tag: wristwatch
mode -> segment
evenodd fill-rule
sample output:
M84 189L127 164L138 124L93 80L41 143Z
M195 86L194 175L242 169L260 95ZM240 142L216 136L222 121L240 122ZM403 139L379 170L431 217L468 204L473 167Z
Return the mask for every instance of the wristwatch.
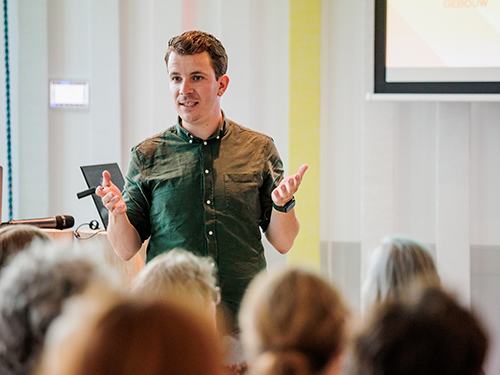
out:
M295 205L295 199L294 197L283 206L277 206L273 201L273 208L278 211L281 212L288 213Z

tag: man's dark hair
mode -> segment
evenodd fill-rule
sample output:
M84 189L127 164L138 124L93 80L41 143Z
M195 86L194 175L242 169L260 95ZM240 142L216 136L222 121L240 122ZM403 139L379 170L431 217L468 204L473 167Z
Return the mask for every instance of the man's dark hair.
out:
M358 338L355 344L352 375L433 375L482 375L482 366L487 352L488 340L479 320L467 309L460 306L454 298L439 288L428 288L414 298L407 301L389 301L376 309L373 318Z
M210 55L212 67L215 73L216 80L227 72L228 58L225 49L219 40L212 35L198 30L193 30L191 31L187 31L180 35L172 38L169 40L168 47L165 57L165 61L168 69L168 62L171 51L181 56L190 55L206 52Z

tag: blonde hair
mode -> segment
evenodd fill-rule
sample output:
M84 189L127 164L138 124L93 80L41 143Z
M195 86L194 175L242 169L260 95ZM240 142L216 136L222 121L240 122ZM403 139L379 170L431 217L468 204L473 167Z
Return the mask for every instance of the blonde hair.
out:
M440 279L433 259L427 247L415 240L403 237L393 236L389 236L384 238L380 246L374 250L368 270L368 274L363 286L363 298L367 306L380 303L388 299L398 299L406 293L408 289L416 283L425 285L436 286L440 284Z
M158 297L164 299L176 298L192 303L202 308L206 306L213 301L217 281L216 277L214 261L209 257L199 257L187 251L179 249L174 249L156 257L148 263L132 282L132 294L139 296Z
M239 317L243 345L256 374L316 374L324 370L330 362L340 357L347 342L347 331L346 324L349 313L338 291L319 276L309 271L297 269L288 269L268 278L266 273L259 274L251 284L244 297Z

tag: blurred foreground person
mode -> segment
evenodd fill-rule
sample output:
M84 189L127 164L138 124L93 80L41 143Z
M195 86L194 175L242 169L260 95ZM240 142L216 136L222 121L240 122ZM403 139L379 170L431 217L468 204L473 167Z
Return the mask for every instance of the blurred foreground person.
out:
M65 329L62 325L67 317L63 315L51 328L42 361L37 375L136 375L140 374L155 375L225 375L221 352L216 339L214 330L207 324L205 316L195 312L184 305L159 300L133 299L122 299L91 319L85 319L73 333L61 340L60 329ZM72 313L79 313L74 308Z
M237 338L226 334L226 323L222 315L217 320L216 307L221 302L221 293L217 283L217 278L214 260L210 257L201 257L181 249L174 249L168 252L158 255L145 266L132 282L132 293L138 297L160 298L161 300L183 302L206 316L211 326L218 329L222 338L226 361L227 365L234 369L238 369L245 365L241 346Z
M41 229L31 225L19 224L17 225L8 225L0 227L0 268L5 266L10 256L15 254L29 246L33 242L42 242L47 243L52 241L50 237Z
M39 358L43 345L47 329L51 323L60 313L63 305L68 298L82 292L92 280L98 280L102 284L115 282L106 268L102 268L102 263L88 251L62 247L55 243L48 244L34 243L27 249L17 254L3 270L0 277L0 375L27 375L31 373Z
M252 374L261 375L292 375L327 374L334 375L341 374L343 365L343 355L348 339L347 321L349 313L338 291L328 283L314 273L297 269L288 269L269 277L264 273L260 274L251 284L244 298L240 315L243 345L249 360Z
M212 320L215 327L216 311L216 306L220 301L220 291L217 285L216 274L214 262L210 257L199 257L190 252L179 249L174 249L155 257L152 261L148 262L135 278L132 283L132 292L135 296L179 300L191 305L202 313L206 312L208 319Z
M478 375L483 373L482 366L487 352L488 340L477 318L469 311L459 305L455 299L439 288L435 287L426 289L405 301L404 299L388 301L375 310L374 315L358 338L354 350L352 375Z
M367 277L363 285L362 291L364 306L370 308L383 302L388 299L398 299L406 294L409 288L415 283L431 286L440 286L440 279L434 261L427 247L417 241L404 237L391 236L384 238L380 246L375 249L370 259Z

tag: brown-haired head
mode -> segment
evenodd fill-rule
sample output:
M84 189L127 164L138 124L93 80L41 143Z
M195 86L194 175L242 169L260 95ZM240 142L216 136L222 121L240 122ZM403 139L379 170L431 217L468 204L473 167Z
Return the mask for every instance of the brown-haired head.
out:
M189 374L220 375L223 371L223 363L219 347L216 343L215 331L201 315L199 316L192 311L181 306L163 301L131 301L122 301L113 307L98 320L79 358L77 358L78 367L74 375L93 374L106 374L115 373L125 375L132 375L141 373L153 375L174 375Z
M31 225L22 224L18 225L10 225L0 228L0 267L3 267L6 263L8 258L12 255L28 247L33 241L50 242L52 238L41 229Z
M226 74L228 63L228 58L225 49L219 40L212 35L198 30L193 30L191 31L187 31L180 35L170 39L168 43L168 48L165 56L165 60L168 70L168 65L169 57L172 52L182 56L191 55L207 52L211 59L212 67L215 73L216 81L220 77Z
M264 273L259 274L251 284L244 298L239 317L244 348L256 372L263 375L270 374L319 374L325 372L329 365L340 360L347 344L348 334L347 324L349 312L338 290L313 272L299 269L286 269L269 277Z

